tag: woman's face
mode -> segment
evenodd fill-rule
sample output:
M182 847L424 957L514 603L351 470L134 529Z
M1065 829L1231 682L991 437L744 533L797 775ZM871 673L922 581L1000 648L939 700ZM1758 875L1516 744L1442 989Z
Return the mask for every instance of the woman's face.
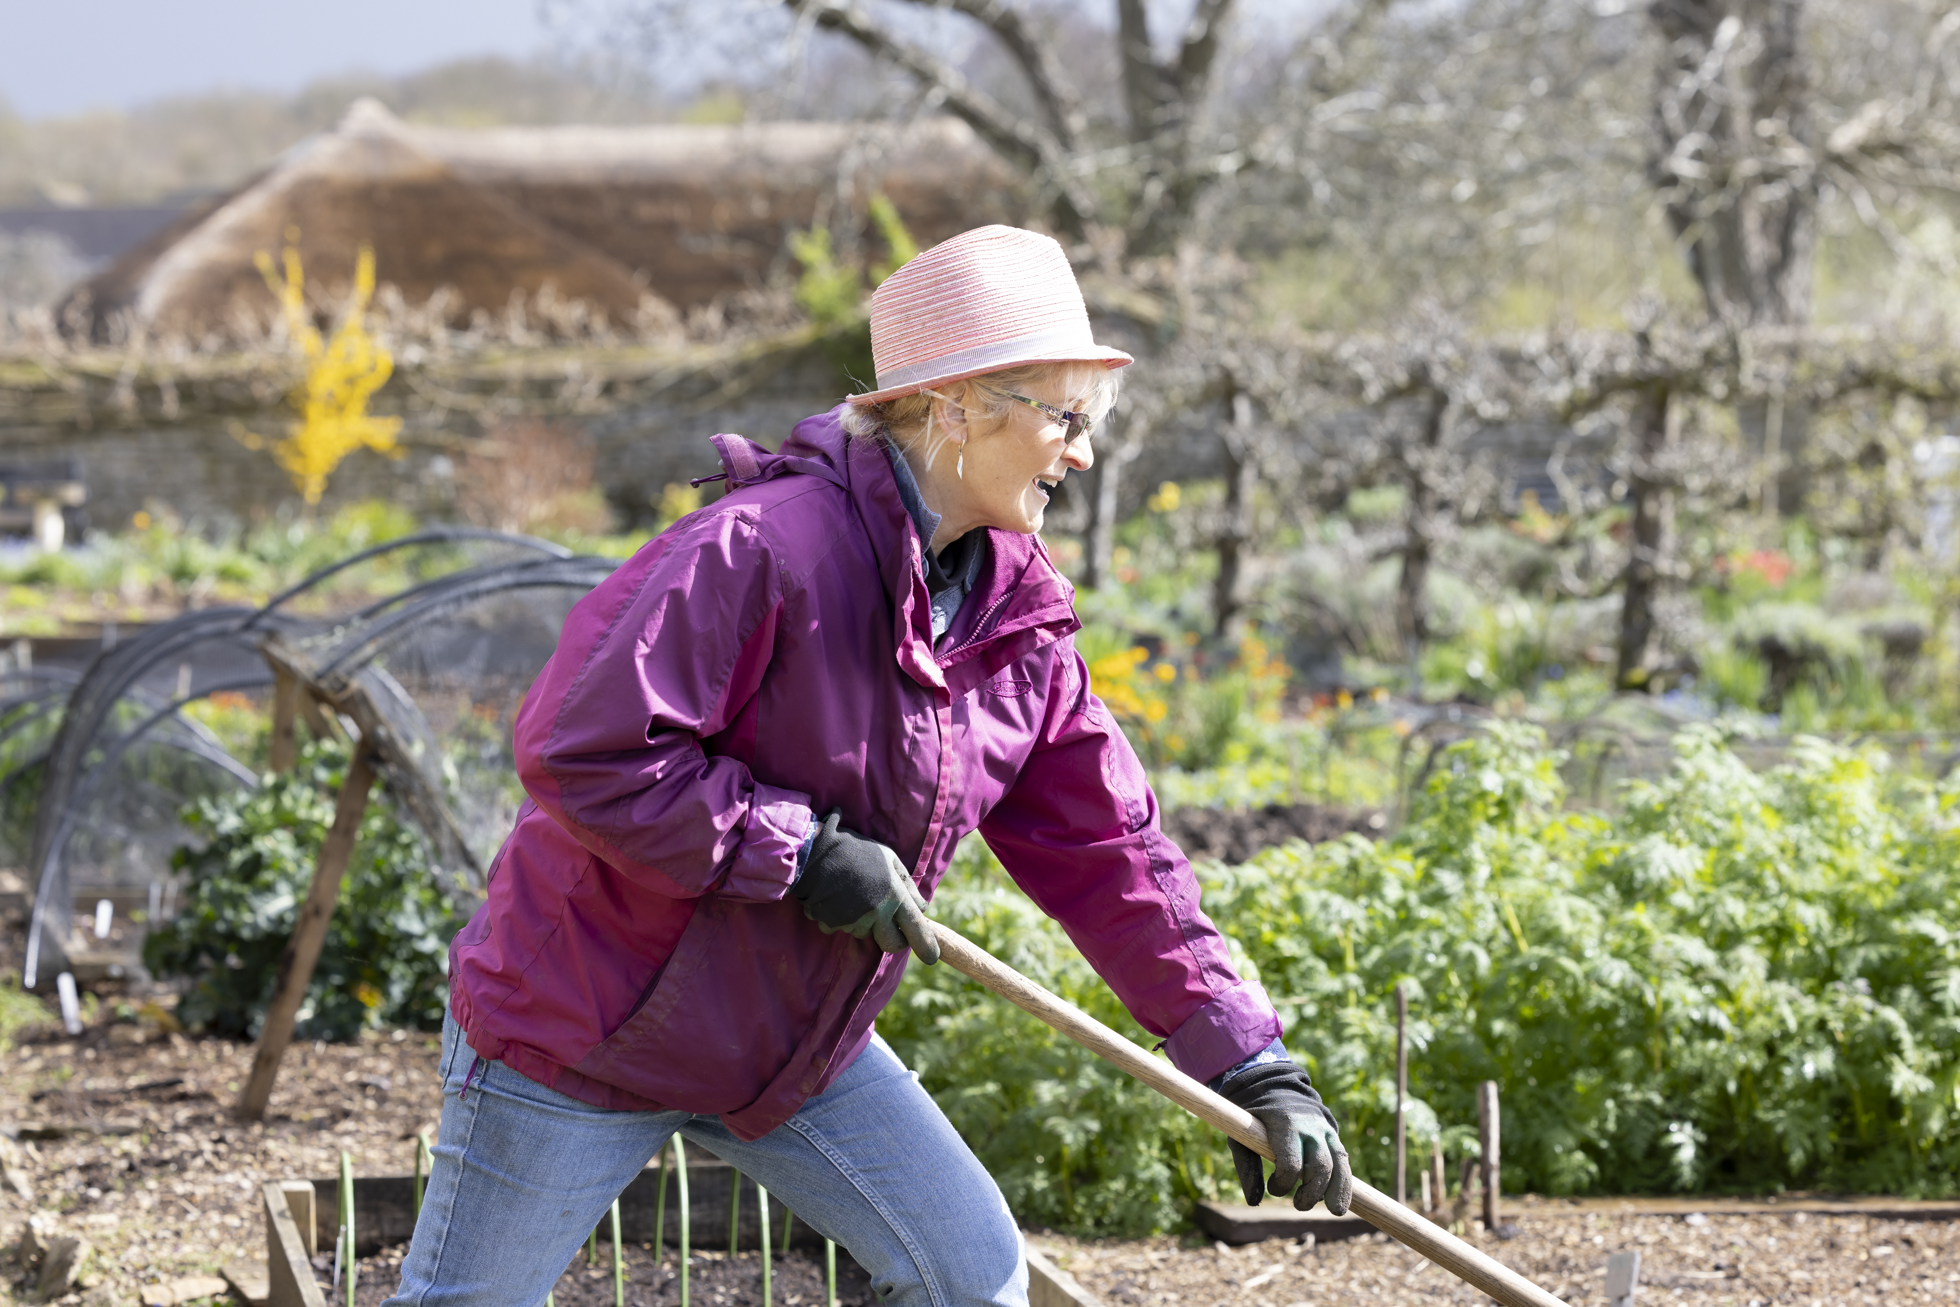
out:
M1040 530L1053 487L1059 485L1069 470L1086 471L1095 461L1088 436L1067 446L1065 426L1026 404L1014 403L1004 421L990 429L969 425L964 452L964 476L954 483L974 524L1029 534ZM1080 406L1087 397L1063 393L1062 380L1058 378L1025 385L1016 391L1066 411Z

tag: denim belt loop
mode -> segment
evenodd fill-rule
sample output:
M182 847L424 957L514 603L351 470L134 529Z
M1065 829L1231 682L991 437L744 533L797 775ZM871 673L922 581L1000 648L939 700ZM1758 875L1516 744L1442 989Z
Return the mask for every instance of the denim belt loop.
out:
M466 1101L469 1087L483 1061L481 1055L475 1055L459 1092L458 1102Z

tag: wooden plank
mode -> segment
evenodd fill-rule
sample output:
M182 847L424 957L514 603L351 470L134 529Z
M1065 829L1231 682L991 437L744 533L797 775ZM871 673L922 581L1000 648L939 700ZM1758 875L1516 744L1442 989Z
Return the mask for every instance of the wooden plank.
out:
M1310 1235L1316 1244L1350 1239L1373 1233L1374 1227L1356 1215L1337 1217L1328 1212L1323 1204L1303 1213L1286 1201L1272 1198L1255 1207L1237 1203L1199 1201L1194 1218L1200 1229L1214 1239L1235 1246L1277 1239L1297 1240Z
M297 916L294 932L280 960L277 983L263 1023L250 1075L233 1112L239 1121L262 1121L283 1054L291 1039L295 1021L319 957L343 877L353 852L374 779L373 762L365 745L356 744L337 802L334 823L325 838L308 897Z
M416 1218L412 1175L355 1176L357 1254L365 1257L381 1249L406 1243L413 1234ZM696 1235L727 1230L729 1185L734 1168L697 1145L688 1149L691 1218ZM631 1243L653 1242L661 1171L651 1164L636 1175L619 1197L623 1236ZM754 1180L745 1176L739 1222L743 1247L760 1245L759 1203L754 1200ZM308 1200L327 1212L335 1211L339 1180L335 1177L288 1183L307 1192ZM669 1193L664 1215L667 1247L674 1247L679 1236L678 1179L670 1169L667 1174ZM798 1218L793 1223L791 1247L821 1250L825 1238ZM780 1248L781 1215L771 1236Z
M1029 1275L1028 1292L1028 1307L1102 1307L1100 1301L1082 1287L1072 1275L1060 1268L1037 1248L1027 1244L1025 1252Z
M277 1181L264 1184L261 1191L267 1238L267 1307L327 1307L316 1280L298 1229L293 1219L283 1185Z

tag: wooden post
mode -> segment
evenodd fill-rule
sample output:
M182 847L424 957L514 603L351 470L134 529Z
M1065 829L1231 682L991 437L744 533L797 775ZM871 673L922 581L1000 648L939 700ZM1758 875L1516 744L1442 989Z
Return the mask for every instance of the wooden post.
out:
M1432 1150L1430 1166L1431 1184L1435 1198L1435 1210L1440 1210L1447 1200L1447 1181L1444 1155L1439 1136L1432 1141Z
M1397 1202L1406 1204L1406 1176L1407 1172L1405 1103L1407 1092L1407 1045L1406 1041L1407 999L1406 984L1399 983L1395 990L1396 1012L1396 1098L1394 1128L1394 1195Z
M268 761L268 769L275 774L282 774L291 768L296 758L297 749L296 726L301 690L298 678L292 670L275 661L271 664L275 682Z
M297 917L293 934L280 960L277 983L265 1017L249 1078L233 1112L242 1121L262 1120L283 1054L290 1042L297 1015L319 957L344 873L350 861L374 778L373 762L364 744L356 744L337 801L334 822L323 843L310 892Z
M1479 1128L1481 1148L1480 1161L1484 1224L1487 1231L1496 1231L1500 1224L1500 1119L1497 1081L1488 1080L1480 1083L1478 1093Z

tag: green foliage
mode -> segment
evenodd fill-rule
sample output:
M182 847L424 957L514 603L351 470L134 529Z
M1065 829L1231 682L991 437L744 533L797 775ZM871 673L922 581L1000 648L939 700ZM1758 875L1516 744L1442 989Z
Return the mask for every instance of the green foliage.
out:
M1220 1196L1235 1188L1231 1163L1213 1131L1021 1011L988 994L948 966L912 967L897 998L879 1017L878 1030L921 1079L1000 1185L1018 1220L1088 1234L1133 1234L1180 1226L1197 1198ZM978 839L968 840L936 896L932 913L1015 968L1146 1047L1155 1045L1134 1023L1057 927L1014 888Z
M1396 838L1271 849L1246 867L1204 869L1205 906L1280 1006L1291 1047L1339 1112L1359 1176L1388 1186L1393 1095L1393 986L1410 986L1413 1157L1438 1137L1453 1156L1474 1149L1475 1083L1497 1079L1504 1103L1505 1186L1547 1193L1819 1189L1934 1195L1960 1192L1960 1134L1951 1129L1960 1077L1960 936L1950 908L1960 890L1960 780L1935 788L1885 775L1881 757L1804 739L1788 765L1753 774L1712 728L1683 732L1674 769L1661 781L1630 785L1616 817L1564 812L1558 757L1530 727L1501 724L1445 753ZM883 1025L1005 1186L1019 1216L1086 1234L1134 1234L1175 1224L1193 1196L1230 1184L1224 1145L1030 1021L938 969L914 969ZM965 856L936 901L934 913L1117 1028L1141 1036L1062 941L982 860Z
M345 748L328 742L307 746L295 767L256 790L197 802L186 815L204 845L179 849L172 863L190 878L179 915L145 941L144 962L156 975L188 977L195 982L176 1013L189 1026L231 1035L254 1035L275 983L277 964L309 889L321 844L333 820L335 796L346 769ZM422 836L395 813L384 790L377 789L364 820L314 977L299 1013L299 1037L350 1040L362 1029L389 1025L437 1030L446 1004L447 943L462 923L458 909L437 883Z
M0 1053L7 1051L20 1036L38 1028L55 1023L56 1018L43 1001L19 988L19 977L11 975L0 981Z
M1243 940L1271 991L1293 1000L1293 1041L1363 1136L1362 1167L1381 1175L1393 1056L1386 995L1408 982L1416 1018L1411 1089L1438 1121L1474 1120L1473 1084L1497 1078L1506 1104L1506 1184L1544 1192L1815 1188L1951 1193L1960 1182L1960 1147L1944 1136L1960 1064L1960 935L1944 921L1956 884L1954 809L1960 785L1887 803L1877 757L1806 740L1791 764L1757 776L1705 727L1681 735L1675 769L1661 782L1633 784L1617 818L1563 814L1555 757L1528 728L1504 727L1452 748L1397 839L1275 851L1217 878L1206 905Z
M126 531L115 534L92 532L85 546L55 553L29 553L10 563L0 562L0 587L10 587L2 611L31 595L41 601L58 627L63 613L75 609L75 620L96 621L105 616L138 621L191 604L261 601L348 555L412 532L417 524L408 510L381 500L347 505L322 522L282 515L248 528L217 529L164 514L137 513ZM385 585L411 560L385 557L335 579L335 591ZM10 611L0 618L0 634L14 634L17 623Z
M917 254L917 247L889 199L881 193L872 195L868 212L886 250L882 258L864 262L840 258L830 230L822 225L789 234L789 247L802 269L795 291L796 302L811 323L821 331L821 344L844 385L853 390L869 389L875 374L871 351L866 294L898 267Z

